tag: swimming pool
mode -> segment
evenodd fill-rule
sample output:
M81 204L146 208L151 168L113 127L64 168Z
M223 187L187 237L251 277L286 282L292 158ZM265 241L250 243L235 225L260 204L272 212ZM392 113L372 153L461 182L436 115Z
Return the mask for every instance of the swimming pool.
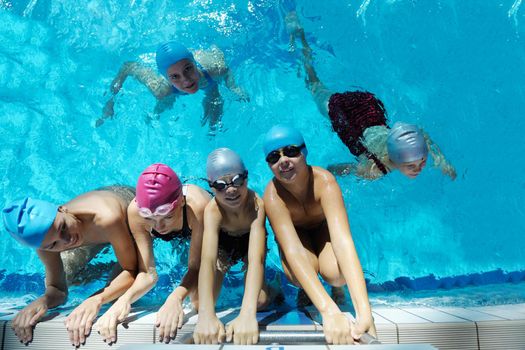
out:
M261 135L277 122L291 123L303 131L309 150L309 163L322 166L351 160L351 155L319 114L305 85L298 54L289 51L282 4L277 1L226 1L194 0L181 4L168 1L1 1L0 6L0 133L4 147L0 148L1 204L27 194L61 204L76 195L103 185L122 183L133 185L144 167L159 160L172 166L186 181L204 186L204 165L208 151L225 145L240 153L250 172L250 185L261 194L271 175L262 156ZM429 167L413 182L395 173L373 183L350 177L339 178L347 206L353 234L366 276L379 293L377 299L410 301L413 297L429 300L443 292L406 293L415 285L398 278L445 278L497 272L501 277L484 281L488 283L511 280L512 297L492 297L500 303L525 301L523 275L525 256L525 212L522 207L525 189L521 162L525 149L520 137L525 124L523 114L525 70L524 12L519 1L482 2L354 1L329 0L324 2L298 1L297 10L315 54L315 65L322 80L334 91L359 87L375 92L384 102L391 121L401 120L420 124L432 136L459 173L454 183ZM239 84L250 94L250 103L239 102L223 88L225 103L222 130L212 137L200 124L202 95L187 96L156 120L153 111L155 100L142 85L129 78L115 104L115 118L96 129L111 81L124 61L138 59L151 64L157 43L173 37L193 48L205 48L214 43L222 48ZM8 238L0 246L0 291L3 303L19 304L43 290L43 268L34 253ZM182 274L171 246L159 244L156 250L162 280L148 300L156 302ZM272 279L279 264L275 246L270 240L269 274ZM70 303L77 301L97 282L85 290L73 288ZM241 279L237 276L228 281L238 293ZM447 286L429 283L421 285L431 289ZM468 302L471 297L459 298L457 302Z

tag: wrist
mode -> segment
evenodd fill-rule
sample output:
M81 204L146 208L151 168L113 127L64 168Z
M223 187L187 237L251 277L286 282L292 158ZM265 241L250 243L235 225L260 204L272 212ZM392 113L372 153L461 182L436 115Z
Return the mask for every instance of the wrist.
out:
M257 312L256 308L250 307L241 307L241 309L239 313L239 316L246 317L251 317L255 318L256 316L256 312Z
M99 294L98 294L91 297L86 300L87 301L94 303L95 305L99 307L102 306L103 302L103 299L101 295Z
M324 308L319 309L319 311L320 313L323 317L336 315L341 313L341 311L335 303L332 305L328 305Z
M170 294L169 298L175 298L180 301L182 302L185 298L187 293L185 288L179 286Z

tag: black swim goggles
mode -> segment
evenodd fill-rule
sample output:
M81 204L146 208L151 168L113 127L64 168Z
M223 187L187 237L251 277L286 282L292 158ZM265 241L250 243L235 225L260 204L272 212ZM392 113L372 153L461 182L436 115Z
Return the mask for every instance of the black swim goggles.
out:
M213 182L208 181L208 183L211 188L215 188L216 190L221 191L225 190L227 187L231 186L236 187L240 187L244 185L245 179L246 179L248 175L248 171L243 172L245 173L235 175L231 180L230 182L227 182L223 180L216 180Z
M278 162L279 160L283 155L287 157L294 158L298 157L301 153L301 149L305 148L305 144L304 143L298 146L294 145L292 145L286 146L277 150L275 150L269 153L266 157L266 161L272 165Z

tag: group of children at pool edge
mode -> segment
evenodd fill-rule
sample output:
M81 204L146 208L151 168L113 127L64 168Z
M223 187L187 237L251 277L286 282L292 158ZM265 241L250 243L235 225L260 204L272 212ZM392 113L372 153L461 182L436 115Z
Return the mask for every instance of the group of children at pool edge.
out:
M352 238L340 188L332 174L323 168L306 164L308 148L300 131L290 126L276 124L264 137L263 147L266 161L274 176L266 187L263 198L247 187L249 174L238 154L227 148L218 148L208 155L206 170L207 179L214 196L196 185L182 185L176 173L166 164L152 164L139 176L136 188L124 186L109 186L83 194L60 206L44 201L27 197L9 204L2 210L3 222L8 232L21 243L35 248L46 269L46 290L44 295L31 303L15 316L11 325L22 343L32 341L33 327L48 309L62 304L67 297L67 279L78 273L84 265L106 245L112 246L121 269L114 272L107 285L74 309L65 321L73 346L84 344L102 304L117 300L96 322L95 327L109 344L116 341L116 325L128 316L132 304L152 288L157 280L152 240L156 238L166 241L177 239L189 241L188 269L181 281L158 311L156 324L160 341L167 342L174 338L183 321L182 301L188 296L199 315L193 336L195 343L216 343L226 340L241 344L255 344L258 340L257 310L267 306L271 300L269 289L264 280L266 245L265 221L268 217L279 247L284 272L290 282L302 289L320 313L327 342L335 344L351 343L365 332L376 335L362 270ZM330 168L336 174L354 173L367 178L377 178L395 169L412 178L417 176L425 165L429 152L436 166L454 179L455 171L425 133L417 126L399 123L388 129L383 104L373 94L366 92L331 93L320 81L312 65L311 50L292 11L286 18L292 39L301 39L306 81L323 115L327 116L341 139L358 159L357 166L338 164ZM217 100L217 84L212 75L198 63L187 49L174 41L160 45L157 55L158 70L167 78L158 87L171 83L169 94L194 93L202 88ZM215 314L215 306L225 273L239 261L245 262L245 288L239 315L225 327ZM318 274L333 287L348 286L356 314L355 322L349 321L321 284ZM126 73L139 77L128 65Z

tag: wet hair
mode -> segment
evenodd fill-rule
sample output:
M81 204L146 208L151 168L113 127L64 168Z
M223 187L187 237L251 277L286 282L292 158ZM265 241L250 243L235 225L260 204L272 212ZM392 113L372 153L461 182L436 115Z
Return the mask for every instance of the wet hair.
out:
M328 113L334 130L349 149L354 155L358 156L365 152L363 145L358 141L362 136L364 130L370 126L385 125L386 127L387 122L386 111L382 102L372 93L365 91L349 91L342 93L335 93L330 97L328 107Z

